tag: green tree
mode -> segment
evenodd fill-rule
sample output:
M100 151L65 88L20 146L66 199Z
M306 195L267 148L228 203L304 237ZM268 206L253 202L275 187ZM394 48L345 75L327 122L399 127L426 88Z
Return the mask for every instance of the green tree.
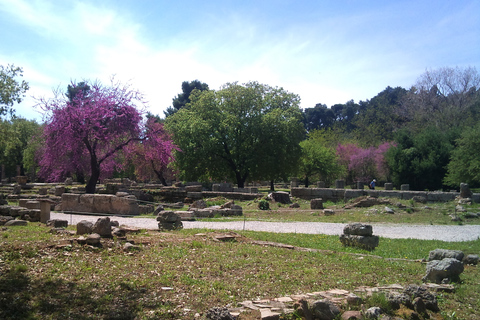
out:
M21 81L15 78L23 76L23 70L19 67L15 67L13 64L6 67L0 65L0 117L8 114L13 115L14 111L13 107L14 103L20 103L24 97L26 92L29 88L28 83L23 80Z
M176 154L176 161L182 177L187 180L205 180L209 179L235 181L239 187L244 187L246 179L273 179L277 176L282 176L294 166L295 157L291 157L286 154L294 151L303 134L303 126L301 122L301 111L299 107L299 97L280 88L272 87L254 82L244 84L228 83L219 90L194 91L190 97L191 101L188 105L166 119L166 128L173 134L174 142L182 150ZM275 169L268 170L269 165ZM284 155L286 159L278 159ZM281 166L274 162L279 161Z
M172 102L172 106L168 107L164 112L165 118L175 113L179 110L184 107L191 101L190 98L191 93L196 89L202 91L209 90L208 84L203 83L198 80L195 80L190 82L186 81L182 82L182 92L175 97Z
M3 138L0 142L0 163L5 165L5 170L7 175L12 176L16 175L16 169L17 165L22 166L22 172L24 165L24 150L26 149L29 142L32 138L40 133L40 126L36 121L28 120L21 118L15 118L15 117L10 120L2 120L0 126L0 130L2 133Z
M451 160L449 163L447 168L448 172L444 181L446 185L457 187L463 182L476 187L480 186L480 122L476 126L465 129L462 133L461 136L457 141L457 147L453 150Z
M386 157L393 183L398 186L402 184L410 184L411 189L416 190L435 190L443 188L443 180L447 172L446 167L449 161L451 153L453 149L453 142L456 136L455 131L448 132L442 131L438 128L433 126L427 128L417 135L406 129L400 130L395 137L396 147L391 147L386 153Z
M299 143L302 150L299 169L301 175L305 177L305 186L308 187L310 182L310 178L314 176L324 181L329 185L343 173L344 169L340 164L336 155L335 149L327 146L328 143L326 138L318 132L314 132L309 138Z
M384 141L389 141L393 140L395 131L404 126L405 120L396 110L400 107L407 90L400 87L393 88L389 86L371 99L361 103L362 107L355 119L355 136L357 140L362 142L362 145L366 146L377 145Z

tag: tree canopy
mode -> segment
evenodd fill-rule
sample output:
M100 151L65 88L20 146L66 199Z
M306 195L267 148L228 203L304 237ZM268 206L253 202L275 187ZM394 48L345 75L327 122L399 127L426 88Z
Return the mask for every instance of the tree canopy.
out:
M89 180L86 187L86 193L94 193L96 185L101 173L105 175L112 172L116 165L115 156L126 146L130 143L140 139L142 118L139 108L143 103L142 95L128 85L112 81L109 86L105 86L98 82L82 82L81 86L90 88L85 94L85 90L76 90L78 84L72 83L70 92L74 92L74 96L65 95L57 93L54 99L39 101L45 111L46 125L44 130L45 140L44 152L40 164L42 168L40 172L47 180L58 181L70 173L80 171L89 172Z
M295 166L299 155L299 143L303 138L304 130L301 120L301 111L299 107L299 97L280 88L261 84L253 81L245 84L229 83L223 86L220 90L194 91L191 96L191 102L166 120L167 129L171 131L175 142L181 150L176 156L178 167L183 178L189 180L199 180L236 181L239 187L244 187L246 179L271 179L284 176Z
M19 103L24 99L25 93L29 88L28 83L24 80L20 81L17 77L23 77L23 71L21 67L16 67L12 64L5 67L0 64L0 117L8 114L13 115L14 111L13 107L14 103Z
M195 80L190 82L186 81L182 82L182 92L175 97L172 102L172 106L168 107L164 112L165 118L175 113L182 108L191 101L190 96L193 90L198 90L202 91L209 90L208 84L203 83L198 80Z

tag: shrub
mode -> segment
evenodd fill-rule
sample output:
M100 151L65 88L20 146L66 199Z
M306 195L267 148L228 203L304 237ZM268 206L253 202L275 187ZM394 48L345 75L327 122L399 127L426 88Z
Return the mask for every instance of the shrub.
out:
M269 207L269 202L267 200L263 199L258 202L258 208L261 210L267 210L271 209Z

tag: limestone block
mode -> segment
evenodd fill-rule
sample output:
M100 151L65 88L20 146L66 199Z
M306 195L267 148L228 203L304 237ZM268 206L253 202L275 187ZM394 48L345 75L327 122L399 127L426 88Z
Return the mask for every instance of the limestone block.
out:
M320 210L324 209L323 204L323 199L321 198L318 198L310 200L310 208L313 210Z
M356 190L348 189L344 191L344 200L347 201L351 199L357 198L362 196L365 194L363 188L360 190Z
M112 198L120 199L124 200L126 198L120 198L113 196L115 195L99 194L94 194L93 197L93 204L92 211L90 212L103 213L111 213L115 212L112 208Z
M78 194L73 194L65 193L62 195L61 210L64 211L81 211L79 210L78 210L80 195Z
M28 209L40 209L40 203L39 201L31 200L30 200L25 203L25 207Z
M77 235L88 234L92 233L93 229L93 225L94 226L92 222L85 220L83 220L78 223L77 224Z
M373 233L373 229L371 225L364 224L360 223L353 223L346 225L343 230L344 234L354 235L365 236L371 236Z
M103 218L99 218L93 227L93 232L100 235L102 237L112 237L111 225L109 217L105 217Z
M393 190L393 183L385 183L384 186L384 190Z

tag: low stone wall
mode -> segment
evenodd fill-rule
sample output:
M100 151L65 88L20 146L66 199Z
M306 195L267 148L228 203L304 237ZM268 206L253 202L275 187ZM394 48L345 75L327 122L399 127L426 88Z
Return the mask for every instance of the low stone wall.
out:
M454 200L459 194L458 192L416 191L383 190L342 189L327 188L291 188L291 196L300 198L305 200L309 200L317 198L321 198L325 201L338 201L342 200L346 201L363 196L379 197L396 198L404 200L409 200L415 197L423 197L429 202L446 202ZM472 202L480 202L480 194L472 194Z
M140 209L135 197L131 196L125 197L118 197L113 195L103 194L72 194L64 193L62 196L62 200L61 207L63 212L73 212L96 213L101 213L123 215L136 215L140 214Z

